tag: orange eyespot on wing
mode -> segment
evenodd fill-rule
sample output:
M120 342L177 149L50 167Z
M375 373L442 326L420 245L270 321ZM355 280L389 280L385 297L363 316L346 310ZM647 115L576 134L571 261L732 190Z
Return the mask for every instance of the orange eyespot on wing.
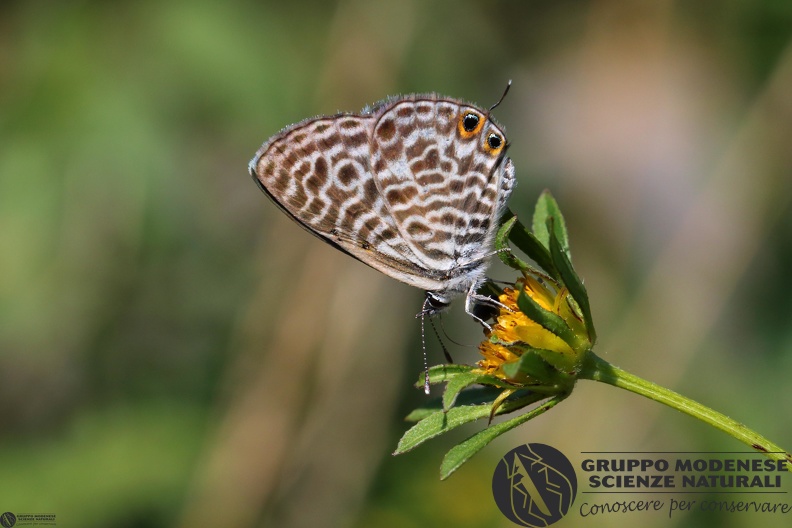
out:
M484 149L488 154L495 156L499 154L503 149L505 145L505 141L503 137L497 133L493 132L488 134L483 143Z
M468 110L461 114L458 124L458 129L460 136L464 139L468 139L479 133L483 127L485 120L482 116L477 113Z

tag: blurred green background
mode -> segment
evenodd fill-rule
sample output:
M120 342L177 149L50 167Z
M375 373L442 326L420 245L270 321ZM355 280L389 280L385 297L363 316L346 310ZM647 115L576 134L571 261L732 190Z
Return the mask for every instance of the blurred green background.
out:
M401 418L425 396L411 385L422 369L418 312L423 294L378 274L307 235L269 203L247 175L247 163L261 143L284 126L313 115L357 110L391 94L434 91L490 106L512 78L513 89L495 114L508 133L519 182L510 208L528 216L541 189L550 188L567 216L577 268L587 282L604 358L741 420L791 450L792 370L792 3L785 0L668 2L580 1L214 2L172 0L155 2L5 2L0 12L0 511L55 513L60 527L340 526L344 527L513 526L495 508L489 484L497 459L521 442L544 442L578 460L582 450L645 451L742 450L743 445L681 414L611 387L582 381L570 401L493 443L445 483L437 479L442 453L482 423L396 458L389 456L406 427ZM586 520L587 525L755 526L755 514L667 516L630 514ZM475 346L482 331L456 307L443 321L450 337ZM456 361L476 361L476 348L450 345ZM430 362L443 361L436 340L429 338ZM781 516L763 516L765 526L789 526ZM581 521L575 512L557 526L571 526ZM513 279L494 265L491 277Z

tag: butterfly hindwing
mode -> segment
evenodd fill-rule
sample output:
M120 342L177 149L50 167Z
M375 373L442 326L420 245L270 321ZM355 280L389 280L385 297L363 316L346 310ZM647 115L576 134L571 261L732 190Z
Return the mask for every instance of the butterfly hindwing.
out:
M447 274L462 263L482 258L489 248L482 246L492 229L494 212L498 206L498 195L509 173L503 170L502 146L496 153L484 146L487 134L497 134L505 144L504 134L480 109L454 101L429 95L400 99L382 108L374 129L372 144L372 171L389 212L406 242L428 269ZM462 119L472 114L479 121L469 132L463 128Z

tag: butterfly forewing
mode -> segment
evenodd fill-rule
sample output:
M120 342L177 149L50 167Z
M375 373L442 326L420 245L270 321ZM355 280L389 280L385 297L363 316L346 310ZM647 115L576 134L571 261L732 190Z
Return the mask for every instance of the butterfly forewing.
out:
M441 284L422 275L422 264L398 234L395 222L388 214L370 171L370 134L374 120L373 116L340 115L332 117L309 120L288 128L263 145L251 162L250 171L266 194L283 210L309 231L367 264L393 277L418 287L429 290L439 288Z

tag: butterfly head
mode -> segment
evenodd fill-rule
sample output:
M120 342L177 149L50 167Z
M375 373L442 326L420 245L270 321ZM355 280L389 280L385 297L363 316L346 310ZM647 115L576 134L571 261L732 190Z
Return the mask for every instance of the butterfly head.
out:
M421 313L418 315L428 316L432 316L446 310L450 304L451 299L440 292L427 291Z

